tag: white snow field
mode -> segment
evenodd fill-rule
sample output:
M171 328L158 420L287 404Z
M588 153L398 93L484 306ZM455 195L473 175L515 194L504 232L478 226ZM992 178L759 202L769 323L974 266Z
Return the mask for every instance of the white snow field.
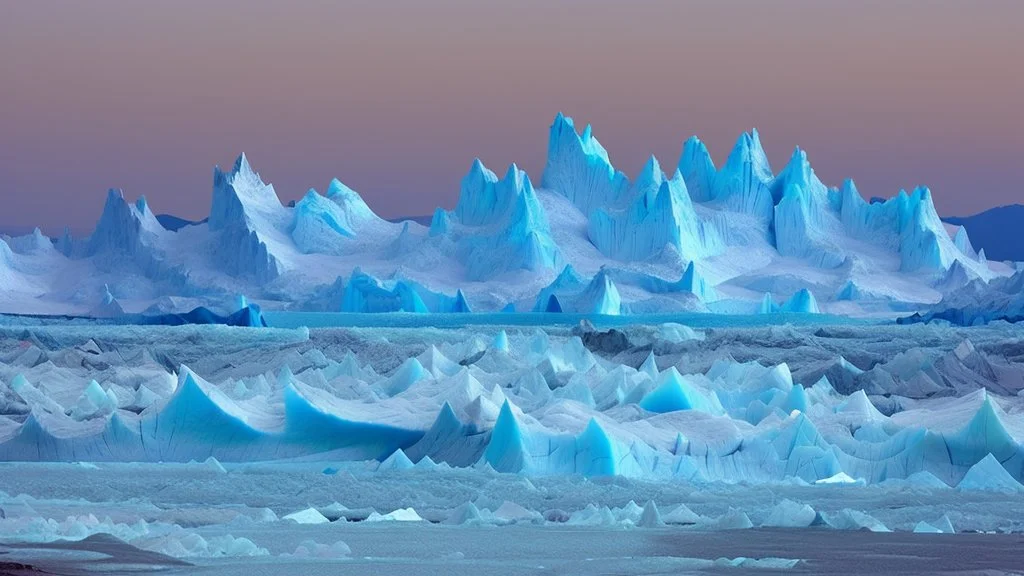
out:
M21 237L0 237L0 312L118 317L128 313L184 312L200 305L229 313L241 293L267 310L358 312L558 312L609 315L704 311L729 314L795 312L894 317L925 309L971 282L982 286L1015 273L1012 263L991 262L972 248L966 229L942 225L926 187L869 204L850 181L831 189L818 179L800 148L777 175L768 164L756 130L741 136L726 161L717 168L700 139L687 139L677 164L663 167L653 156L633 181L617 170L588 125L580 134L572 119L558 114L550 128L547 164L537 186L513 163L501 179L476 159L463 179L455 210L437 209L429 227L410 221L395 223L380 219L355 191L334 179L323 194L312 189L295 205L284 205L242 154L228 172L215 168L210 216L202 222L165 231L141 192L110 191L94 233L79 239L67 233L54 241L37 232Z
M575 326L477 325L447 327L247 328L220 326L125 326L96 321L0 317L0 572L17 562L53 573L164 571L183 574L378 573L435 574L640 574L784 571L800 573L1009 573L1020 568L1020 535L1024 530L1024 396L1024 328L998 321L976 327L868 322L706 325L616 323L614 329L583 322Z

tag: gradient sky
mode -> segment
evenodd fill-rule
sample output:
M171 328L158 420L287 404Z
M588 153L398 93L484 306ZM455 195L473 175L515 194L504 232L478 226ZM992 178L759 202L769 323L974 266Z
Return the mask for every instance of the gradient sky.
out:
M39 224L51 235L67 226L87 234L98 218L107 187L121 187L130 199L145 194L154 210L197 219L208 215L213 164L229 165L242 150L284 201L300 197L310 186L322 191L333 176L352 186L383 216L430 214L434 206L454 207L461 178L476 155L499 174L514 160L539 184L551 119L560 110L593 127L617 167L633 177L653 152L667 170L675 166L683 140L698 133L720 166L740 132L758 126L774 170L781 170L795 145L805 148L820 178L831 186L853 176L864 196L890 196L903 187L931 185L940 214L966 214L1024 199L1024 32L1024 1L899 0L735 2L518 0L514 2L458 1L174 1L0 1L0 230L23 230Z

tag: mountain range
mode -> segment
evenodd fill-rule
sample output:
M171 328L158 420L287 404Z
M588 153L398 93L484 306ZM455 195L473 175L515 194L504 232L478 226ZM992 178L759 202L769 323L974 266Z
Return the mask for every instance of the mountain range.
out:
M617 170L589 124L579 131L572 119L558 113L549 129L547 162L538 185L513 163L500 177L475 159L461 184L458 202L453 210L436 209L427 226L410 219L395 223L378 217L356 192L335 178L322 193L311 189L300 201L285 206L243 153L229 170L214 169L210 216L199 223L153 213L143 195L131 200L120 190L111 190L94 231L89 236L48 239L39 232L0 240L0 311L104 315L115 311L167 313L202 305L229 311L241 294L269 309L375 312L550 311L607 314L695 311L727 313L820 312L858 316L900 314L939 303L943 295L972 281L1009 276L1015 269L976 249L965 227L941 222L927 187L886 198L865 200L851 179L831 188L818 180L806 151L797 148L781 171L771 169L756 130L741 135L724 163L717 166L700 138L685 140L678 160L666 169L653 155L634 179Z

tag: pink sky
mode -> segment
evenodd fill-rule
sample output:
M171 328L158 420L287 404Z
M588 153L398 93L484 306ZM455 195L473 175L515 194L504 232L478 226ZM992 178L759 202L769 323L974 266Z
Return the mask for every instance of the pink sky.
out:
M617 167L633 177L652 152L671 170L686 137L700 135L720 166L739 133L756 125L777 173L797 144L804 147L821 179L832 186L851 176L865 196L890 196L903 187L930 185L941 214L971 214L995 205L1024 201L1024 77L1022 73L1024 1L878 1L682 2L678 1L354 2L208 2L60 1L4 2L0 30L0 231L40 225L53 235L66 224L82 234L92 230L108 187L122 187L130 199L145 194L155 211L202 219L209 211L212 164L229 164L243 150L284 201L300 197L310 186L322 191L333 176L351 185L383 216L430 214L434 206L454 207L460 179L476 155L499 174L514 160L539 183L546 151L547 128L558 110L592 125Z

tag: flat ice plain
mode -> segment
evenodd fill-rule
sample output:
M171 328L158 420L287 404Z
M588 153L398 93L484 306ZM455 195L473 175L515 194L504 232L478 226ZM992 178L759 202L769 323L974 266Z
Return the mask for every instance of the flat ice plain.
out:
M407 316L377 316L395 326L337 327L327 314L320 328L162 327L3 317L0 340L0 573L29 574L18 563L56 574L165 572L174 574L387 573L423 574L936 573L1020 574L1024 507L1022 468L1024 328L1000 322L968 328L937 324L898 325L795 315L774 326L704 315L703 322L639 324L597 317L576 325L497 325L489 318L448 327L408 326Z

